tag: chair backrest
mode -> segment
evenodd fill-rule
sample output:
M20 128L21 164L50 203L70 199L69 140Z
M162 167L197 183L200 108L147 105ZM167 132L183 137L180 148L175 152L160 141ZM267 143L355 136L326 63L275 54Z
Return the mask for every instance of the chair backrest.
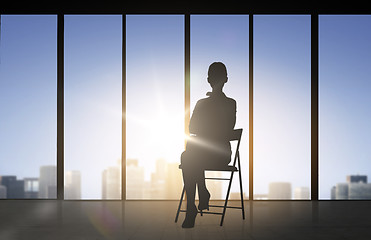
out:
M241 140L242 130L244 129L235 129L231 134L230 141L234 141L236 140L238 141L237 145L234 159L233 164L234 168L235 166L237 161L237 157L239 160L239 149ZM240 164L238 161L238 163L240 169Z
M229 136L229 141L236 141L234 140L240 141L243 129L234 129L231 133L230 138Z

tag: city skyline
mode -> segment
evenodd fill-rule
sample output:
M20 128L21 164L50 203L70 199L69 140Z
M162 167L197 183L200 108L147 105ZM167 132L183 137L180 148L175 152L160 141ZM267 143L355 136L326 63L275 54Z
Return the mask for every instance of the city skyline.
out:
M156 169L150 173L150 181L145 180L144 167L138 165L138 159L127 159L127 168L129 172L127 175L127 199L178 199L183 185L180 170L177 163L170 163L162 158L156 160ZM56 199L56 166L40 166L40 177L27 177L23 179L19 179L14 175L0 175L0 198L9 198L9 192L11 198L23 198L27 199L44 198ZM367 182L368 176L356 174L346 176L346 183L338 183L330 189L331 200L342 199L371 199L371 184ZM283 200L287 199L302 200L310 200L310 188L305 186L297 187L292 190L292 183L286 182L271 182L269 185L269 191L265 193L254 193L254 200ZM121 199L121 171L119 166L108 166L102 173L102 186L101 199ZM65 171L65 183L64 188L66 200L71 199L81 199L81 173L77 170ZM207 186L212 195L212 199L223 199L227 187L220 182L207 181ZM222 172L206 172L206 177L222 177ZM230 199L239 199L239 192L231 190ZM12 186L12 194L8 190L7 185L13 182L17 184ZM244 192L244 198L247 199L248 195Z

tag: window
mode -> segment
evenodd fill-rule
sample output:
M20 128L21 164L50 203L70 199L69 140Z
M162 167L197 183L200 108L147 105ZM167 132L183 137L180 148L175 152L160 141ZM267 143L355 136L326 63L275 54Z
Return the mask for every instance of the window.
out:
M369 79L371 72L370 66L371 60L371 35L368 30L371 23L371 16L337 15L328 16L324 15L319 17L319 84L320 95L319 110L319 135L320 147L319 156L320 176L319 180L320 194L320 199L371 199L371 186L368 182L368 178L371 174L370 163L371 152L370 148L371 142L371 128L370 124L371 114L370 106L371 102L371 85Z
M182 188L181 172L178 167L184 146L185 115L191 114L197 100L205 97L210 88L206 80L208 67L212 62L221 61L227 66L229 80L224 89L225 93L237 101L237 122L235 128L244 128L241 149L243 183L246 197L249 184L249 170L254 172L254 199L310 199L311 168L311 133L316 136L311 128L311 82L317 78L311 75L311 42L311 21L317 15L254 15L253 30L249 26L249 15L190 15L190 49L185 46L185 15L64 15L64 57L64 109L58 108L58 113L64 112L64 187L65 199L121 199L121 175L126 177L127 199L178 199ZM0 74L0 198L56 198L57 194L57 40L57 15L1 15ZM368 182L368 160L370 155L369 96L370 35L368 30L371 20L370 15L320 15L319 20L319 61L313 60L315 70L319 66L319 96L319 113L319 199L371 199L371 186ZM253 57L254 152L252 169L248 168L249 124L249 57ZM122 125L123 117L126 123L126 173L121 172ZM225 187L219 183L209 183L213 199L224 198ZM122 58L126 63L126 107L122 105ZM185 53L190 50L190 85L185 83ZM249 52L249 34L253 31L253 52ZM231 198L237 197L238 186L236 180L232 190ZM126 57L122 55L123 40L126 44ZM127 116L122 116L123 106ZM190 107L191 113L185 112Z
M0 198L56 198L56 93L56 46L56 15L2 15L1 19L0 70L0 174Z
M182 181L181 172L179 168L180 156L184 148L184 16L180 15L128 15L126 19L126 43L127 95L126 122L127 136L126 157L127 199L178 199L182 189Z
M65 199L121 199L121 137L122 115L121 97L122 81L122 15L65 15L65 22L65 147Z
M311 170L310 135L310 86L311 81L310 48L310 16L302 15L298 16L292 15L260 15L254 17L254 170L254 199L310 199L310 174Z

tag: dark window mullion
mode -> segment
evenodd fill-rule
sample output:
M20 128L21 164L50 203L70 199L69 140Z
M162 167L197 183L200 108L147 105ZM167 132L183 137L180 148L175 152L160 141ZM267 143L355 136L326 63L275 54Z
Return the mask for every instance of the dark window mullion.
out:
M253 18L253 14L250 14L249 17L249 200L253 200Z
M319 57L318 50L319 50L318 43L318 14L312 14L311 17L311 200L318 200L318 180L319 176L318 169L318 158L319 154L318 147L319 140L318 127L318 116L319 108L318 101L319 95L318 91L319 91L318 85L319 80L318 73L318 55Z
M64 14L58 14L57 23L57 200L64 200Z
M190 14L185 14L185 20L184 18L185 26L184 32L185 36L185 43L184 41L185 50L184 54L185 54L184 58L185 56L184 68L185 66L184 73L184 77L185 77L184 81L185 87L184 91L185 95L184 98L185 110L184 108L185 114L185 123L184 121L185 127L185 133L188 137L189 133L189 129L188 127L190 119Z
M126 200L126 14L123 14L122 17L122 152L121 163L122 167L121 172L121 192L122 190L121 198L122 200Z

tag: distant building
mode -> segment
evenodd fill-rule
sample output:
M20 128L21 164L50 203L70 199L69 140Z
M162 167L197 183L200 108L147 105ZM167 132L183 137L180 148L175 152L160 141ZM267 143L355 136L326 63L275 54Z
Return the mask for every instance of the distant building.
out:
M5 186L1 185L0 186L0 199L6 199L7 197L7 190Z
M347 183L337 183L331 190L331 199L365 199L371 199L371 184L367 183L367 176L365 175L350 175L346 176Z
M73 170L75 171L67 171L65 174L65 191L64 193L65 199L81 199L81 175L80 171L79 171Z
M179 163L169 163L167 164L166 183L166 198L169 199L176 199L176 200L180 198L183 187L183 182L181 170L179 168Z
M153 199L164 199L167 191L165 183L165 176L158 177L160 176L156 172L151 174L150 188L144 190L146 191L150 191L150 198Z
M121 199L121 172L119 167L117 166L111 166L113 167L109 167L103 171L102 176L102 199Z
M52 165L48 166L42 166L40 167L39 186L39 193L38 197L41 198L56 198L56 175L57 169L56 171L56 166Z
M336 199L348 199L348 183L338 183L337 185L336 183L336 188L335 193Z
M222 184L223 182L228 183L228 181L212 180L206 180L206 184L207 188L211 195L211 199L223 199L222 194ZM206 171L205 176L205 177L214 178L221 178L222 176L222 172L218 171Z
M268 199L290 199L292 198L291 187L291 183L287 182L272 182L274 183L270 183L269 186Z
M39 188L39 179L37 178L24 178L24 198L30 199L34 199L38 198Z
M156 167L155 172L151 173L151 179L150 194L152 199L165 199L168 191L166 184L167 178L168 169L168 165L166 161L162 158L156 160Z
M367 183L367 176L365 175L348 175L346 178L347 182L350 183L358 183L362 182L363 183Z
M146 187L145 188L144 173L144 168L138 166L138 160L136 159L127 159L126 174L127 179L126 184L126 190L127 198L130 199L143 199ZM146 195L148 196L148 192Z
M363 183L365 182L359 181L361 182L353 183L349 183L348 195L348 199L371 199L371 184Z
M334 200L336 199L336 188L334 185L331 189L331 199Z
M155 169L156 180L163 180L165 181L166 176L168 169L167 170L168 164L165 159L161 158L156 160L156 171ZM178 165L179 167L179 162Z
M294 194L294 199L296 199L309 200L310 198L310 194L309 187L297 187L296 189L295 187Z
M17 177L15 176L2 176L1 178L1 182L0 184L6 187L6 194L8 199L19 199L24 198L24 181L22 180L17 180Z

